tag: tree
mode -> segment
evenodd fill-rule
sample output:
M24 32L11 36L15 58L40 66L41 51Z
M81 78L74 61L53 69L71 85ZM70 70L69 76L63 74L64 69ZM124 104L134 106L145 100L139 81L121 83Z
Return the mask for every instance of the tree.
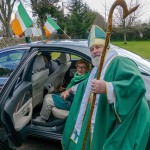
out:
M95 12L95 14L96 16L93 24L100 26L104 31L106 23L104 17L100 14L97 12Z
M1 21L3 26L5 30L5 36L8 37L12 37L12 31L10 27L10 25L11 15L13 10L14 4L16 1L17 0L1 0L0 3L0 21Z
M49 15L53 18L55 18L57 20L57 24L58 22L61 24L59 24L61 27L64 26L63 23L64 22L63 19L64 17L62 11L61 13L61 9L59 5L58 7L58 2L61 0L38 0L34 1L36 0L31 0L31 3L33 11L33 15L35 16L37 15L39 19L40 26L41 26L42 33L44 34L44 32L43 27L46 20Z
M69 12L66 18L67 24L66 28L68 35L72 37L73 38L78 38L82 39L83 38L87 38L88 33L91 26L92 25L95 18L95 13L91 11L87 5L82 2L82 0L71 0L71 3L68 4L68 10Z
M135 12L131 14L125 19L123 19L123 11L121 7L120 6L116 7L115 12L114 10L113 25L116 27L120 27L118 28L121 29L116 32L121 32L124 36L124 42L126 45L127 41L127 33L130 29L133 26L137 24L138 21L139 23L139 19L142 15L143 6L141 4L140 6ZM128 9L130 9L139 4L140 4L140 0L130 0L129 2L128 0L127 6L128 4Z

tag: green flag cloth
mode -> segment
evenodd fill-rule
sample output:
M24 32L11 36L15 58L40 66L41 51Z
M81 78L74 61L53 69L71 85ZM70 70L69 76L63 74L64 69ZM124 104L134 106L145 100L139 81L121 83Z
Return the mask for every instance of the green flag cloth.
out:
M98 101L97 106L97 110L95 116L94 128L92 133L90 128L86 144L85 150L145 150L150 130L150 113L147 102L145 96L145 87L144 82L141 77L140 71L138 69L136 64L132 60L122 57L118 56L113 59L107 67L104 77L104 80L113 84L114 89L116 97L114 103L110 104L107 98L107 94L101 94ZM62 146L64 150L82 150L83 141L91 107L91 99L89 98L86 109L81 126L80 134L77 134L77 132L75 129L74 131L77 118L80 111L80 107L84 93L89 82L90 81L86 80L79 86L71 108L65 127L62 140ZM74 140L71 139L72 135L74 135Z

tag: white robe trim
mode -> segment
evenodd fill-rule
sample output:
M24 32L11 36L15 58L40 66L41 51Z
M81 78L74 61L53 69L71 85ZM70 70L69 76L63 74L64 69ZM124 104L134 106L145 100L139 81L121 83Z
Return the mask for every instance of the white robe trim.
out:
M108 88L107 93L108 91L107 96L108 100L110 104L113 104L115 99L115 95L114 88L111 82L107 82L108 84Z

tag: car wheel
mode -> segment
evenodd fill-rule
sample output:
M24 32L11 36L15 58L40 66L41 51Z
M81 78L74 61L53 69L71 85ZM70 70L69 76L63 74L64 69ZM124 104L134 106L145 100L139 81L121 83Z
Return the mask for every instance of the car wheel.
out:
M13 150L15 149L10 149L5 143L0 140L0 150Z

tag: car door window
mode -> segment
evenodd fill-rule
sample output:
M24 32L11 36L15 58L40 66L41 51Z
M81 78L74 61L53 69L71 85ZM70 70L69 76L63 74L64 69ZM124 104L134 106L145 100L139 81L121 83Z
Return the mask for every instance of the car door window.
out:
M23 56L24 56L26 49L15 49L17 50L11 49L12 50L0 51L0 91L8 79L10 75L18 65Z
M24 53L25 49L19 49L17 50L12 50L4 52L1 52L0 55L0 77L6 77L10 76L11 72L16 68L20 61Z

